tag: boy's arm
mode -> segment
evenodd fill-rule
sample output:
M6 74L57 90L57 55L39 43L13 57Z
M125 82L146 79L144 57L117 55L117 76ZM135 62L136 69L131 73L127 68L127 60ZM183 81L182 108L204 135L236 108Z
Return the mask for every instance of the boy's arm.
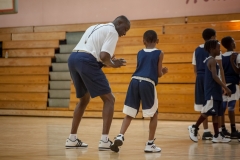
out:
M240 68L237 67L235 63L236 58L237 60L238 54L239 53L233 53L230 58L230 61L232 66L234 70L237 74L240 74ZM238 64L239 66L239 63Z
M194 73L196 77L197 76L196 67L196 65L193 65L194 69Z
M193 52L193 55L192 62L194 69L194 73L196 77L197 75L196 62L195 56L195 52Z
M164 54L162 51L159 56L158 63L158 77L162 77L164 74L168 72L168 70L165 66L163 69L162 64L162 63L164 55Z
M222 60L218 59L216 61L218 62L220 71L221 78L223 83L226 84L226 82L224 72L222 65Z
M216 67L216 60L212 58L208 60L208 65L207 63L208 69L212 72L212 76L214 80L226 90L227 94L227 95L231 95L231 91L230 90L225 84L225 83L222 82L219 78L217 74Z

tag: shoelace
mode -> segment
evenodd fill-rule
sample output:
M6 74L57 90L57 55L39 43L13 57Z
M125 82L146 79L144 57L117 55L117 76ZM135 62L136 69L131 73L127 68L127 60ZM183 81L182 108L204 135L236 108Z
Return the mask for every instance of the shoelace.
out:
M151 144L151 145L155 145L154 142L156 139L155 137L153 141Z
M150 147L154 149L156 148L156 145L154 144Z
M78 139L75 139L79 142L75 145L78 146L82 146L82 141Z
M225 138L225 134L224 136L223 132L220 132L220 135L224 138Z
M194 135L195 136L198 138L199 141L201 138L200 134L198 132L199 128L192 127L194 128L194 131L191 130L191 131Z

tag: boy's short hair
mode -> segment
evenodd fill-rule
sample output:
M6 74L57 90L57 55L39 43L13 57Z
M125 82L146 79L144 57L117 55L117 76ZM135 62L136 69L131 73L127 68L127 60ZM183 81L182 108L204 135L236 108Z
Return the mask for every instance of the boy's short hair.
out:
M157 33L153 30L149 30L145 32L143 36L143 38L146 42L150 43L154 43L157 42Z
M219 44L218 40L213 40L209 39L211 40L207 40L204 45L204 48L209 54L211 49L215 49L217 46L217 44Z
M202 38L206 41L211 39L211 37L216 35L216 31L214 29L210 28L206 28L202 33Z
M223 38L222 37L221 43L224 47L225 48L227 49L230 48L233 41L232 37L231 36L227 36Z

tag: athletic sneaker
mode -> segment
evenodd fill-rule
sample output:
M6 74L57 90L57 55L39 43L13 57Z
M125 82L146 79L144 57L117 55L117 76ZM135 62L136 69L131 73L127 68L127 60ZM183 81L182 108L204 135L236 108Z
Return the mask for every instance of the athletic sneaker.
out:
M224 135L226 138L230 138L231 136L231 135L228 131L227 129L222 129L222 131Z
M88 144L82 142L81 140L77 139L74 141L73 141L68 138L67 138L65 146L65 148L69 149L72 148L84 148L88 147Z
M214 137L214 135L212 141L214 143L220 143L218 142L223 143L227 143L231 141L231 139L224 137L224 136L221 132L220 134L219 132L218 137Z
M107 142L105 142L101 140L99 142L99 151L105 151L110 150L110 146L112 145L112 141L110 141L109 138Z
M212 140L213 136L211 133L212 132L204 132L202 136L202 140Z
M161 152L161 148L157 147L154 143L155 138L152 143L147 142L145 148L145 150L143 150L147 153L150 153Z
M124 140L124 136L118 135L119 136L115 137L114 142L110 147L111 150L115 152L119 152L119 146L122 146Z
M194 125L188 127L189 132L189 136L192 141L197 142L198 142L198 139L197 135L198 137L198 132L199 128Z
M230 138L233 139L239 139L240 137L240 131L239 133L237 129L235 132L232 132Z

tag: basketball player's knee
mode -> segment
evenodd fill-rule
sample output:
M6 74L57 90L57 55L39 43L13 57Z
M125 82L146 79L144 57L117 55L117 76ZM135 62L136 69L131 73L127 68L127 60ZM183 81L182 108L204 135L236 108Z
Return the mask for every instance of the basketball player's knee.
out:
M80 103L84 104L88 104L90 101L90 95L91 94L87 93L84 95L85 96L80 99Z
M235 107L236 101L232 101L228 102L228 111L234 111Z
M234 111L235 107L236 106L228 106L228 111Z
M115 101L115 97L111 94L109 94L103 97L102 98L102 99L105 104L114 105Z

